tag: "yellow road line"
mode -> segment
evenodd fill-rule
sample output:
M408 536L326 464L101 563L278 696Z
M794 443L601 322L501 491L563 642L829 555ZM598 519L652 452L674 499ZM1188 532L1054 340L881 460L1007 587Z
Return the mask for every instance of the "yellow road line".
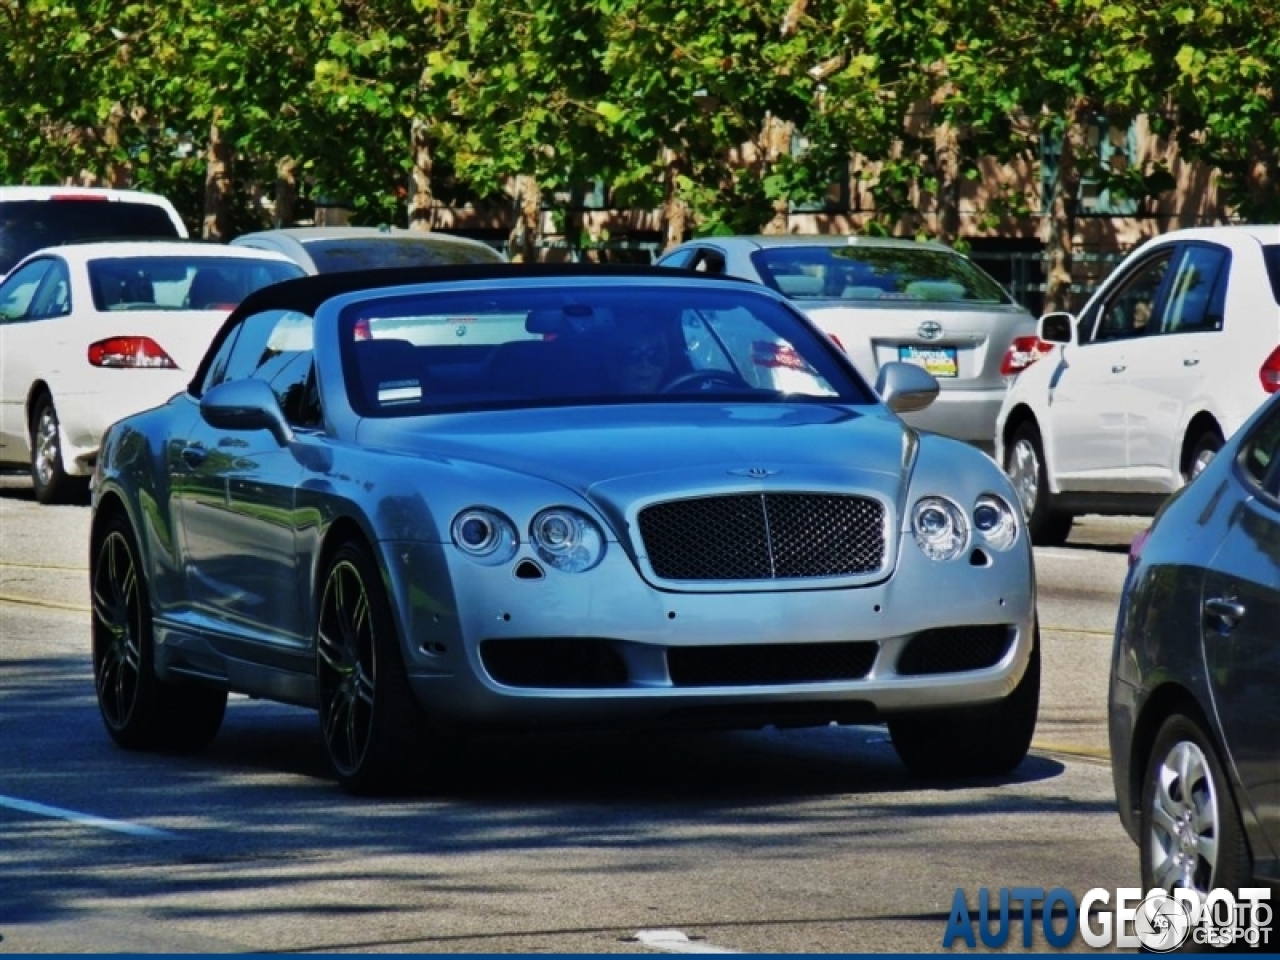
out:
M1076 759L1083 759L1110 762L1111 756L1107 749L1077 745L1037 741L1033 741L1030 748L1034 751L1070 757Z
M45 570L62 571L84 573L88 572L88 566L77 566L31 563L7 561L0 560L0 567L40 570Z
M7 603L44 608L64 610L83 613L91 613L91 608L86 605L64 603L5 594L0 594L0 603Z

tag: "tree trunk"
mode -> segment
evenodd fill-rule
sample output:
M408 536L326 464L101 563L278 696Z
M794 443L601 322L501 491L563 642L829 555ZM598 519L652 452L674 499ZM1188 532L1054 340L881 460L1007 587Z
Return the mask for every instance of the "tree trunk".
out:
M761 182L781 157L791 154L794 125L780 120L771 115L767 117L761 139L764 150L764 156L760 165L759 174ZM772 214L770 220L763 225L761 232L765 234L788 234L790 223L790 201L788 197L777 197L772 202Z
M105 174L102 178L106 186L114 188L128 188L132 179L132 166L126 159L122 159L123 154L121 129L125 115L124 106L117 101L111 107L103 137L103 141L109 149Z
M232 194L231 163L232 151L230 145L223 140L220 124L220 112L216 112L210 126L205 189L205 209L202 234L204 239L221 242L231 240L231 202Z
M409 200L408 225L411 230L429 231L433 228L434 200L432 185L433 152L429 125L425 119L414 117L411 126L411 144L412 158L411 181L412 190Z
M1044 308L1046 312L1073 309L1072 285L1074 261L1074 239L1080 182L1079 159L1087 154L1087 132L1083 121L1089 112L1085 101L1077 100L1068 111L1064 121L1064 130L1049 220L1046 247L1048 266Z
M935 162L938 186L935 200L937 240L953 246L960 235L961 224L960 211L960 187L959 158L960 154L959 139L955 127L948 123L944 123L935 128Z
M297 160L291 157L286 157L279 161L277 168L276 186L274 202L273 227L279 228L291 226L295 222L298 193L297 170Z
M684 241L687 228L688 207L680 193L680 180L682 169L681 159L674 150L666 150L666 168L664 176L664 199L662 213L663 251L669 250Z
M516 223L508 237L508 250L512 261L529 263L537 260L540 234L541 192L535 177L526 175L516 177L516 201L518 212Z

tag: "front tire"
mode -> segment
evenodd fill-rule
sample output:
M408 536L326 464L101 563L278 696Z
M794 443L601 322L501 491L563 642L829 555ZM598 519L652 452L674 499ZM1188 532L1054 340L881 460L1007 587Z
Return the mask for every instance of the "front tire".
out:
M1217 886L1235 890L1250 883L1250 859L1232 789L1210 739L1198 721L1181 713L1171 715L1160 728L1146 761L1141 802L1140 854L1143 889L1193 888L1203 897Z
M893 745L904 763L913 774L924 777L1003 776L1014 770L1027 756L1036 725L1041 681L1040 639L1037 626L1029 660L1022 677L1010 695L996 705L925 713L890 720L888 726Z
M154 639L147 585L131 527L125 517L117 515L109 519L92 557L91 576L93 674L99 710L110 737L121 747L132 750L195 750L205 747L216 737L223 719L227 698L226 691L202 686L169 684L158 679L154 666Z
M338 548L327 568L320 604L316 640L317 693L323 741L330 764L344 790L357 795L391 794L422 783L431 766L428 722L413 697L391 610L376 562L364 545L351 540Z
M1006 448L1004 468L1016 491L1024 519L1033 544L1058 546L1066 542L1074 520L1072 515L1055 509L1049 487L1042 438L1034 423L1024 422L1015 429Z

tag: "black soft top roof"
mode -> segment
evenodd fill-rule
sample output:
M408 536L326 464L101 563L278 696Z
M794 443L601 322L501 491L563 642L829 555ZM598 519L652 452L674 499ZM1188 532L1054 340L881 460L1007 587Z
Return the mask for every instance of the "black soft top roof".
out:
M335 296L351 292L411 284L530 277L579 277L602 276L671 278L675 276L710 278L706 273L648 265L594 264L571 264L472 263L468 264L391 268L323 274L282 281L263 288L246 297L228 319L230 323L241 316L271 309L289 309L313 315L320 304Z

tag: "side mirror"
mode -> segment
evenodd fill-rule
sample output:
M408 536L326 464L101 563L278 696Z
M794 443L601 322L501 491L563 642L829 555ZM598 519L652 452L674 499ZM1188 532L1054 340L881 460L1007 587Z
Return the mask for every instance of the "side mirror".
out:
M929 406L937 397L940 387L935 377L918 365L891 360L880 367L875 388L881 399L893 412L900 414L919 411Z
M219 429L249 431L267 429L282 447L294 438L278 401L270 386L264 380L244 379L224 382L210 389L200 400L200 414L209 424Z
M1077 324L1076 317L1068 312L1053 312L1040 317L1037 324L1037 334L1041 340L1049 343L1070 344L1075 343L1075 332Z

